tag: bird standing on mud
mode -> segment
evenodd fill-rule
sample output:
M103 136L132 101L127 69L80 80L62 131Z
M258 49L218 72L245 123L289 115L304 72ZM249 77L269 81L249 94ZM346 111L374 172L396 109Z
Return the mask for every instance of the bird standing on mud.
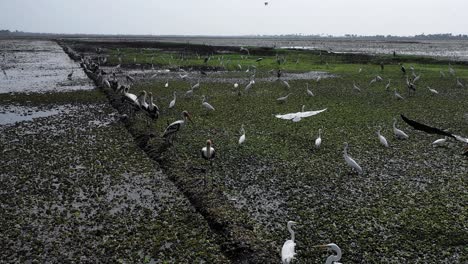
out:
M173 95L173 99L170 103L168 108L171 109L175 106L176 102L176 93L174 90Z
M203 147L201 150L201 156L206 160L212 161L215 157L215 150L212 146L212 142L209 138L206 143L206 147Z
M241 135L238 142L239 144L240 145L244 143L246 139L245 131L244 126L243 124L242 124L240 132L241 132Z
M362 174L363 171L359 164L351 157L348 155L347 151L348 147L348 143L346 141L344 144L344 152L343 156L344 158L346 163L351 167L356 170L358 174Z
M316 148L320 148L322 142L321 135L322 129L319 129L318 134L318 136L315 141L315 146Z
M295 239L295 234L293 230L292 229L292 225L296 224L297 223L293 221L289 221L288 220L287 225L288 230L291 235L291 239L285 241L282 247L281 254L281 256L282 264L290 264L295 257L296 253L295 252L295 245L296 245L294 241Z
M182 119L180 120L178 120L170 124L169 125L165 130L162 137L169 141L170 142L172 142L172 139L180 129L182 129L187 123L187 121L191 121L192 122L190 114L186 111L184 110L182 113Z
M409 137L405 132L401 130L396 127L397 120L395 117L393 120L393 128L394 134L397 139L408 139Z
M382 128L380 126L377 132L378 137L381 144L386 147L389 147L389 145L386 139L382 134L381 136L381 132Z

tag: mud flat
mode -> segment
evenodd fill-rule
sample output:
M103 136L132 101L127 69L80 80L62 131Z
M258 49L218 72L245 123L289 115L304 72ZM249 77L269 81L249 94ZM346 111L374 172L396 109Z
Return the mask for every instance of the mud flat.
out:
M58 80L73 67L77 76L83 76L77 65L72 63L60 49L58 57L64 58L51 64L58 63L58 74L45 82L35 82L30 88L30 82L15 82L14 94L0 94L0 183L0 224L1 228L0 262L13 263L227 263L227 259L222 253L205 220L198 214L190 203L160 170L158 164L148 158L142 150L138 148L121 121L121 116L111 107L102 93L96 90L43 93L47 90L56 90ZM44 42L15 41L15 46L34 49ZM40 64L48 59L37 56L34 64ZM61 65L65 61L69 61L70 65ZM30 67L21 71L26 73ZM36 71L36 65L31 70Z
M87 89L92 89L93 87L90 82L79 68L77 64L72 61L54 41L40 40L0 40L0 93L17 92L65 91ZM68 74L73 71L73 75L71 80L67 79Z

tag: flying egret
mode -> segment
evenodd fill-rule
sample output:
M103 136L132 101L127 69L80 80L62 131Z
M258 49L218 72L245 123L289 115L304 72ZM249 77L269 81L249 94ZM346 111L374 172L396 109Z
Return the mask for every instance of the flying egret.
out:
M168 108L171 109L175 106L176 102L176 93L174 90L173 95L173 99L170 103Z
M439 94L439 92L437 90L433 89L428 86L427 85L428 90L434 95Z
M353 84L353 89L359 92L361 92L361 90L355 83L354 81Z
M382 128L380 126L377 132L378 137L381 144L386 147L389 147L389 145L386 139L382 134L381 136L381 132Z
M321 144L322 141L321 136L322 129L319 129L318 134L318 136L315 141L315 146L316 148L320 148Z
M404 100L404 99L397 91L395 87L394 91L394 95L397 100Z
M307 82L307 86L306 90L308 95L312 97L314 96L314 93L309 89L309 85Z
M295 251L295 247L296 245L294 241L295 239L295 234L293 230L292 231L292 226L296 224L296 222L292 221L288 221L287 224L287 228L291 236L291 239L285 241L282 247L281 254L282 264L287 264L291 263L294 258L295 260L295 255L296 255Z
M274 117L281 119L288 120L292 120L293 122L297 122L301 121L302 118L304 118L316 115L323 112L327 110L327 108L324 109L316 111L312 111L302 112L292 113L281 115L277 115Z
M330 244L315 246L317 247L329 249L337 254L335 255L336 254L331 255L326 259L326 263L324 264L342 264L338 262L341 259L342 255L341 249L335 244L334 243L330 243Z
M207 102L206 101L206 96L204 95L201 97L203 98L202 102L202 106L209 111L214 111L215 109L212 105Z
M292 93L289 93L288 95L281 97L280 97L276 99L278 103L282 103L286 102L288 98Z
M447 141L447 137L444 138L435 140L436 141L432 142L432 146L437 147L439 147L445 145L446 141Z
M215 150L212 146L212 142L209 138L206 143L207 145L201 149L201 154L202 158L206 159L207 160L211 160L215 158Z
M178 120L170 124L169 125L165 130L163 134L163 137L167 139L165 140L171 140L173 136L175 136L177 132L181 130L187 124L187 120L191 121L192 122L190 114L186 111L184 110L181 115L182 115L182 119L180 120Z
M242 144L245 142L246 138L244 126L242 123L241 129L240 131L242 135L240 137L238 142L240 146Z
M393 130L394 134L397 139L408 139L409 137L405 132L397 128L396 127L397 120L395 117L393 120Z
M346 163L351 167L356 170L358 174L362 174L363 172L362 168L360 166L353 158L348 155L347 151L348 147L348 143L346 141L344 144L344 152L343 156L345 160Z

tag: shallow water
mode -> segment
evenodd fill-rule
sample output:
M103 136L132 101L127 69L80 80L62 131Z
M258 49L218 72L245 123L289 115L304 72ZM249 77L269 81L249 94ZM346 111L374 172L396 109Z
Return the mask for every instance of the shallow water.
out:
M65 109L61 108L57 108L46 110L41 110L37 108L26 107L16 106L9 106L6 108L0 108L0 125L6 125L24 121L31 121L35 118L46 117L58 114Z
M70 90L93 89L92 85L80 68L78 64L74 62L65 54L60 46L54 42L50 41L28 40L0 40L0 93L19 92L70 91ZM73 75L71 80L67 79L68 74L73 70Z

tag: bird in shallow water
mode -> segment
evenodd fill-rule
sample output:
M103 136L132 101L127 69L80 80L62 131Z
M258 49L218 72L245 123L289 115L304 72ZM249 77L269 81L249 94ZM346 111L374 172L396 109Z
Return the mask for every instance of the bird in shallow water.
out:
M287 223L287 227L289 232L291 236L291 240L286 240L282 246L281 255L282 264L287 264L292 263L292 260L295 259L295 254L296 256L295 249L295 234L293 230L292 231L292 226L296 224L296 222L292 221L288 221Z
M362 174L363 172L362 168L361 167L353 158L348 155L347 151L348 147L348 143L346 141L344 144L344 152L343 156L345 160L346 163L355 170L356 170L358 174Z
M336 253L336 255L334 254L329 256L326 260L325 264L342 264L337 261L341 260L342 254L341 249L334 243L330 243L330 244L314 246L317 247L327 249L328 249Z

